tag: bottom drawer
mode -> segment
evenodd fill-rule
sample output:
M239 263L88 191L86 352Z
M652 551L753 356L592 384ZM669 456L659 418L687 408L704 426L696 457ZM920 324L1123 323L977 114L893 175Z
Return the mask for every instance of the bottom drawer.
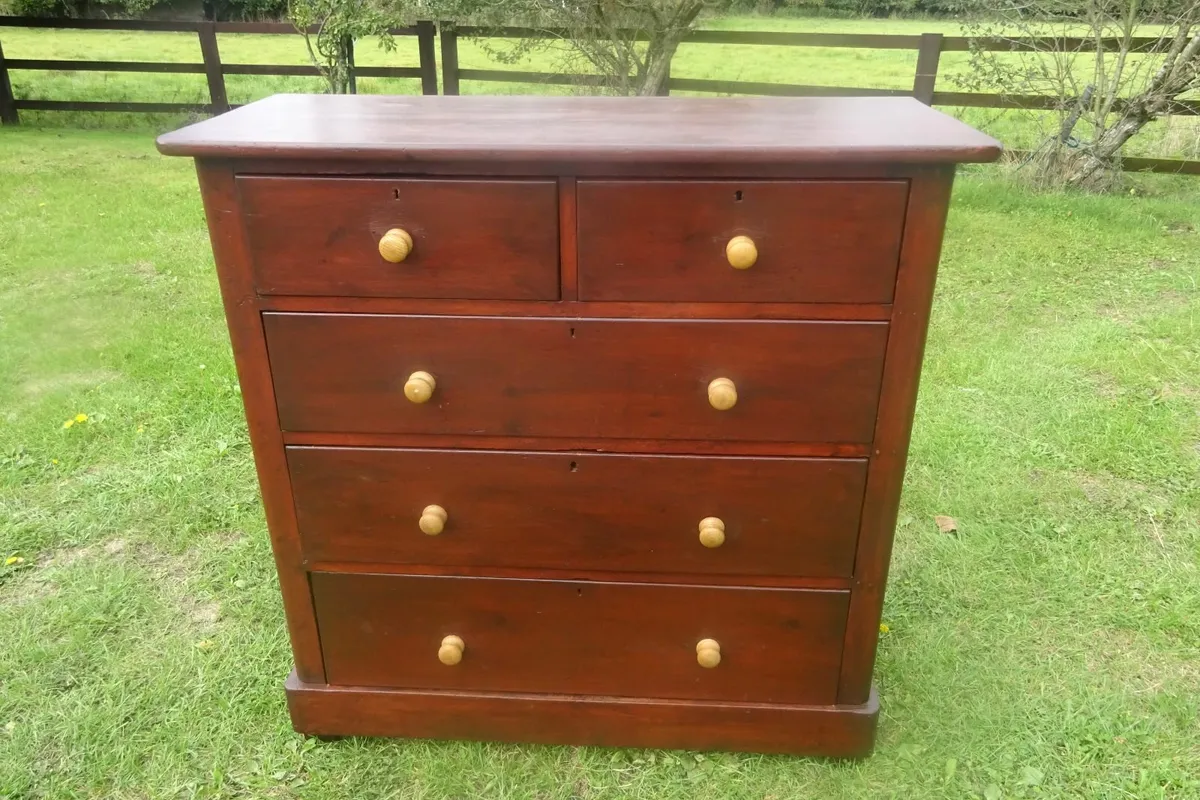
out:
M841 591L693 586L601 582L331 573L317 572L310 576L327 678L332 685L556 693L801 704L835 703L849 592ZM697 644L707 638L719 643L719 664L709 669L698 664ZM464 645L459 663L444 665L438 653L446 636L458 636Z

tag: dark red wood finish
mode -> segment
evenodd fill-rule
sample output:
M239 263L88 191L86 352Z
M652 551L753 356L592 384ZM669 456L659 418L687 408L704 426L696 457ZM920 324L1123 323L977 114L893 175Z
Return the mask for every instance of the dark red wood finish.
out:
M587 745L704 750L747 750L756 752L851 757L866 756L873 747L879 707L878 695L873 691L867 703L857 706L752 704L541 694L509 694L455 691L405 691L304 684L293 673L286 682L289 711L296 731L322 735L395 736Z
M432 565L460 565L669 573L816 576L850 576L866 473L865 459L786 459L600 455L581 453L483 452L292 447L287 452L305 560ZM423 534L416 523L428 504L442 505L450 516L444 531L435 537ZM714 515L726 524L726 541L718 548L705 548L698 539L698 522ZM614 502L614 487L620 487L619 502Z
M231 343L248 424L249 433L283 599L284 608L297 674L307 682L322 683L325 679L321 648L297 531L290 484L265 341L250 274L250 255L239 213L233 166L223 161L199 161L197 169Z
M870 442L888 327L882 323L581 320L423 317L269 313L264 318L281 424L288 431L443 433L481 435L733 440ZM417 369L432 373L438 382L433 399L423 405L405 401L401 387ZM708 382L725 375L738 385L739 403L729 411L714 411L707 399Z
M1001 149L995 140L910 98L852 97L756 98L470 96L453 98L382 95L307 95L281 94L157 138L159 151L170 155L373 161L377 171L408 171L409 164L469 160L480 163L480 172L491 172L491 165L519 161L601 164L617 175L625 164L652 164L661 177L669 177L674 164L733 165L939 163L995 160Z
M823 705L835 701L848 596L847 592L626 583L382 575L353 575L317 572L311 578L329 682L339 685L647 697ZM444 635L459 635L466 645L461 663L449 668L436 657ZM709 637L721 645L721 665L709 670L697 664L696 643Z
M505 450L524 449L552 452L581 451L640 454L761 456L770 457L865 458L872 449L866 444L815 442L754 442L694 440L514 437L510 436L473 436L469 441L472 450ZM423 434L289 432L284 431L284 444L302 446L456 448L464 441L460 435Z
M237 180L248 231L256 287L261 294L336 295L426 298L550 300L559 298L557 184L549 180L443 180L242 176ZM415 242L411 254L400 264L386 262L377 251L380 238L392 227L407 230Z
M266 310L328 313L475 316L586 318L673 319L884 321L890 320L892 308L890 304L743 303L725 302L683 303L646 302L510 301L377 298L335 296L268 296L260 299L260 307Z
M953 161L994 159L997 143L909 99L744 100L549 98L292 98L275 98L159 139L162 151L201 156L200 176L297 667L286 688L296 730L321 735L387 735L854 755L870 750L879 706L870 681ZM376 241L389 226L415 233L415 254L398 266L378 259ZM723 263L724 243L735 233L755 237L760 261L743 274ZM404 400L401 386L416 369L436 375L435 397L423 406ZM738 384L738 405L726 413L708 407L706 384L720 375ZM701 547L696 523L706 514L725 518L728 538L720 549ZM431 538L418 531L420 509L435 502L450 512L445 530ZM452 632L467 641L463 662L450 668L437 659L440 638ZM696 664L695 642L706 637L721 641L723 663L709 671Z
M870 692L885 588L901 494L943 232L949 205L954 172L948 168L932 169L914 177L906 221L906 234L901 260L879 412L855 564L855 584L843 659L839 703L864 703Z
M663 583L765 588L846 590L853 585L853 577L774 576L768 575L745 576L710 573L652 572L641 571L634 574L609 570L581 569L514 568L493 566L479 567L468 565L417 565L398 563L380 563L333 561L312 561L305 565L313 572L447 576L539 580L543 579L609 582L627 582L633 578L642 583Z
M676 181L580 180L578 186L580 299L587 301L688 301L844 303L891 303L908 187L906 181ZM748 235L758 248L758 262L746 270L732 269L725 255L726 244L736 235Z

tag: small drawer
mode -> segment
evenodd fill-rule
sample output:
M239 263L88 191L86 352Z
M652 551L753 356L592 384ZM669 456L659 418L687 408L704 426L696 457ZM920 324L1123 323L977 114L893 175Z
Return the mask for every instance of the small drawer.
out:
M267 313L263 317L280 421L285 431L597 438L846 443L867 443L873 437L888 325L881 322L765 322L457 317Z
M310 578L327 679L333 685L648 697L798 704L835 703L849 592L567 581L360 574L317 572Z
M578 181L578 262L580 299L592 301L643 301L860 303L882 304L892 302L908 191L907 181Z
M866 475L865 459L709 457L357 448L291 447L287 454L303 551L307 562L344 562L705 574L801 576L849 576L852 570Z
M429 298L551 300L559 298L557 186L552 180L495 181L241 176L236 179L247 232L255 285L260 294Z

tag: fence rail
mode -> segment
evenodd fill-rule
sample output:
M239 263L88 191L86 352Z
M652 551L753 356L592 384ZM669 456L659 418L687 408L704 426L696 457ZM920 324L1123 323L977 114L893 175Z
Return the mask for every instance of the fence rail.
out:
M20 110L43 111L75 111L165 113L222 113L234 107L228 100L224 79L226 75L295 76L320 76L320 71L313 65L246 64L221 62L216 35L220 33L295 35L297 30L288 23L258 22L220 22L96 19L51 19L0 16L0 27L193 33L197 35L202 61L198 63L184 62L151 62L6 58L0 42L0 123L18 124ZM13 95L9 73L22 70L54 70L206 75L209 103L171 103L165 102L20 99ZM423 94L438 94L435 44L436 28L432 22L419 22L413 26L392 28L392 36L417 37L420 67L356 67L357 77L416 78L421 79Z
M0 16L0 27L195 33L200 47L201 62L141 62L6 58L0 42L0 123L17 124L20 111L105 111L223 113L234 106L227 99L225 75L316 76L320 71L312 65L233 64L221 62L216 36L220 33L295 34L289 23L82 19L49 19ZM1095 52L1097 40L1078 38L970 38L931 33L908 35L696 30L685 36L684 43L917 51L912 89L891 89L669 77L664 91L775 96L911 96L928 105L1006 109L1052 110L1062 107L1064 100L1049 96L936 91L941 53L975 50L1025 52L1054 47L1061 49ZM391 30L392 35L417 38L419 57L418 67L355 67L358 77L420 78L423 94L437 94L439 72L435 41L440 41L442 92L448 95L459 95L461 81L500 82L599 87L605 85L604 77L592 74L459 67L458 45L459 38L564 38L566 30L513 27L476 27L424 21ZM12 93L9 72L22 70L59 70L140 73L205 74L209 93L209 103L184 103L19 99ZM1124 160L1125 169L1200 174L1200 161L1130 158ZM1177 115L1200 115L1200 99L1175 102L1170 111ZM1144 51L1161 42L1157 37L1136 37L1130 42L1134 51ZM1109 51L1119 49L1122 40L1115 37L1099 41L1099 48ZM644 41L645 34L624 32Z

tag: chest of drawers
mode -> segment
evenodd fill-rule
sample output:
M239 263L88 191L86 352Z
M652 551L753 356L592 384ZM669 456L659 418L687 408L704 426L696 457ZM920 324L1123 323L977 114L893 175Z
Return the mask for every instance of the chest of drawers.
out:
M781 99L292 96L271 98L159 138L161 152L195 157L296 661L285 688L295 729L315 735L375 735L858 755L872 747L879 704L870 679L939 251L955 163L996 158L996 142L910 99Z

